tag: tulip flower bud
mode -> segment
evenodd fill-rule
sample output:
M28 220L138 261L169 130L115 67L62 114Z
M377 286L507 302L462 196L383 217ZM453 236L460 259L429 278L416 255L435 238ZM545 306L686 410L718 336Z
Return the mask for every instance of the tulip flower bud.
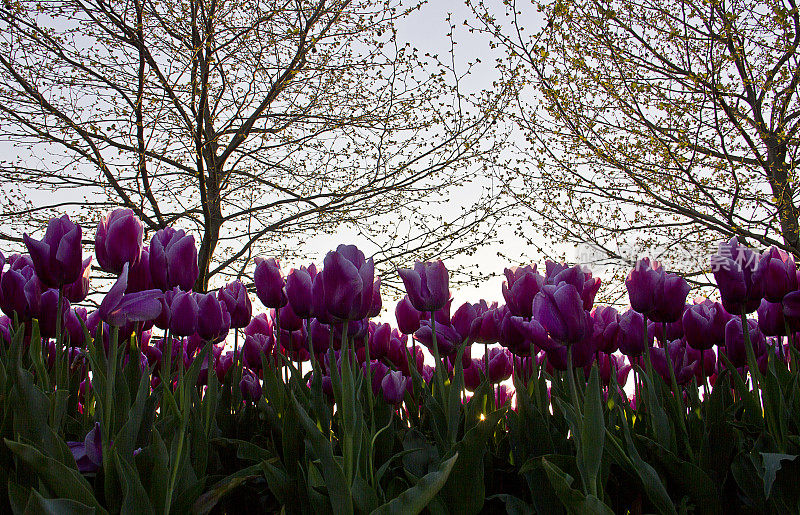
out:
M306 319L311 317L312 313L312 290L313 282L309 273L303 266L299 269L291 269L287 277L285 290L289 305L291 305L293 311L298 317Z
M43 338L53 338L57 335L58 290L54 289L49 289L43 293L40 299L40 307L38 315L40 334ZM67 299L62 299L62 314L61 318L62 328L63 335L64 324L71 306Z
M763 274L756 273L758 256L755 252L739 244L737 238L733 237L729 242L720 244L718 253L712 256L711 267L719 289L723 305L728 312L737 315L754 312L758 307L764 292Z
M533 300L533 316L548 332L552 339L563 344L570 344L579 342L592 333L592 319L583 308L583 302L577 289L571 284L563 282L556 285L545 285Z
M185 291L191 290L199 275L198 259L194 236L186 234L184 230L175 230L169 226L156 232L151 240L149 256L149 266L154 287L165 291L178 287Z
M782 301L784 296L788 293L798 289L797 273L798 271L793 257L786 252L772 245L767 251L763 253L756 270L757 281L763 283L764 287L764 296L769 302L778 303Z
M86 299L89 291L91 268L92 257L90 256L83 261L81 274L77 280L64 286L63 293L64 297L71 302L76 303L81 302Z
M240 382L240 389L244 400L255 402L259 400L262 394L262 387L257 377L253 373L248 371L243 376Z
M179 336L188 336L197 331L198 321L198 305L192 292L178 291L173 299L170 305L171 314L169 328L172 335Z
M414 269L400 269L398 273L403 281L410 300L415 309L422 312L432 312L444 307L450 298L449 285L449 275L441 259L434 262L415 262Z
M401 403L405 394L408 378L404 377L401 371L389 371L383 379L381 383L381 387L383 395L383 399L389 404L397 405L397 404Z
M257 265L254 274L254 280L257 296L264 306L271 308L279 308L285 305L288 301L287 296L284 290L285 283L281 273L279 261L273 258L266 259L256 258Z
M215 342L223 340L228 333L231 326L231 318L225 302L217 299L213 293L207 294L196 294L198 313L197 333L203 340Z
M246 327L250 322L252 315L252 308L248 293L244 285L238 279L220 288L218 295L219 301L224 302L231 319L230 327L235 329Z
M397 304L395 310L395 314L399 330L405 334L412 334L420 328L421 313L414 308L408 296L406 294Z
M137 264L140 258L143 244L143 226L141 222L131 209L122 208L114 210L106 216L102 218L98 225L95 237L95 250L100 268L116 275L120 274L125 263L129 263L131 267Z
M518 316L528 318L532 317L532 303L534 298L544 284L544 278L536 272L536 266L531 266L506 268L504 271L507 281L503 282L502 287L502 293L510 312L514 316Z
M59 218L52 218L49 223L43 240L34 240L25 233L22 237L28 250L37 276L44 286L56 288L75 282L81 276L82 268L81 227L71 221L66 214Z

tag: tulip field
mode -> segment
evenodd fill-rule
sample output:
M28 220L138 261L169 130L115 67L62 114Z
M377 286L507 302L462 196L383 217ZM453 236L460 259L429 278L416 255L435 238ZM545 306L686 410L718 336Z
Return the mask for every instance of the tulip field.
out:
M117 209L99 221L92 255L84 255L82 228L65 216L51 220L42 240L22 237L28 252L0 258L0 477L0 511L18 513L459 513L800 513L800 342L800 287L794 258L774 247L760 253L731 238L710 261L720 300L698 299L687 303L688 282L646 258L639 261L626 279L630 310L594 304L601 282L583 267L547 262L542 274L535 266L506 268L502 305L483 301L459 303L450 297L448 271L440 260L397 271L407 294L393 309L397 325L372 321L384 308L373 262L353 245L341 245L320 263L282 271L278 259L258 259L251 273L256 303L240 280L208 293L192 292L199 273L194 236L170 227L157 231L145 246L142 224L129 209ZM92 264L117 278L96 309L86 310Z

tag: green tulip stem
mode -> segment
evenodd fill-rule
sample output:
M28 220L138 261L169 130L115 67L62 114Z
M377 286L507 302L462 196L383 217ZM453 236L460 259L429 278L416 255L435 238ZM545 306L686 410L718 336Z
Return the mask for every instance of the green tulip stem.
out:
M167 328L164 335L164 340L161 368L161 381L165 388L172 389L172 384L171 364L172 346L171 337L169 329Z
M573 404L575 408L576 412L582 413L583 410L579 400L574 373L572 353L572 346L570 343L567 347L567 377Z
M435 311L431 311L432 344L435 363L435 368L434 372L436 388L441 396L441 400L446 412L448 412L447 403L448 399L444 389L443 366L439 351L435 327Z
M60 285L58 289L58 295L56 319L56 358L55 362L56 386L56 391L62 386L61 382L64 378L61 377L62 362L65 352L63 348L62 327L62 318L63 300L64 296L63 291L63 285ZM69 385L68 375L68 371L66 384Z
M370 444L367 451L368 469L369 473L370 485L375 488L374 473L373 450L375 431L374 406L374 393L372 387L372 381L371 362L368 335L363 336L365 350L365 354L367 381L366 387L369 411L370 419Z
M355 395L353 389L353 376L350 361L348 330L348 319L343 322L341 351L342 387L342 403L341 410L342 420L344 471L348 487L352 485L354 464L353 459L355 420L354 422L355 402ZM336 363L332 363L331 366L336 366Z
M761 377L750 336L749 326L744 308L743 307L740 315L745 343L745 348L748 366L756 393L758 403L761 404L760 393L760 385Z

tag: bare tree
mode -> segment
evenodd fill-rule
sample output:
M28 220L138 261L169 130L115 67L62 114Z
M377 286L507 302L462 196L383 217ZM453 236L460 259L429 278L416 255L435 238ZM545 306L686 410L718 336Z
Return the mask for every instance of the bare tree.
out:
M508 81L516 86L516 107L507 113L524 133L526 143L518 145L520 160L507 176L508 192L526 209L536 212L534 227L556 240L574 243L588 242L611 258L626 257L621 250L627 244L642 249L659 247L663 256L695 256L683 265L688 270L708 267L708 257L717 241L735 235L759 246L776 245L799 257L797 168L800 105L798 101L800 18L795 0L594 0L584 1L558 0L533 6L514 1L499 3L479 1L470 3L477 18L470 24L508 57L498 64Z
M377 238L375 228L391 231L397 226L417 227L398 245L378 257L387 262L406 252L460 251L486 240L487 232L475 230L494 217L500 206L477 190L476 200L454 217L431 217L422 209L491 164L499 148L491 133L502 94L466 96L458 89L465 73L396 39L395 22L413 10L391 2L364 0L195 0L160 2L149 0L66 0L2 3L0 11L0 134L16 149L0 169L0 178L7 186L0 197L0 220L8 228L7 239L66 209L88 220L97 220L97 212L117 205L133 209L151 231L173 224L200 232L198 289L206 289L212 276L241 275L257 252L303 251L290 245L347 223Z

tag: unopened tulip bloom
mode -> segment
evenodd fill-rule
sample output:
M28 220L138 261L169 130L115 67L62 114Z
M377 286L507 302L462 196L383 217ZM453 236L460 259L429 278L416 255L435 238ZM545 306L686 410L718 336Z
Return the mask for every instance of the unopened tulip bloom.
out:
M285 305L288 301L286 293L284 289L285 285L285 281L281 273L279 261L273 258L266 259L256 258L256 268L254 274L254 280L257 296L264 306L268 308L279 308Z
M767 336L782 336L786 334L786 326L785 322L789 319L784 318L783 307L781 303L774 303L764 299L763 300L757 311L758 325L763 334ZM797 324L794 319L790 319L791 323L795 331Z
M0 307L7 316L13 319L15 313L20 321L27 321L34 317L39 311L41 291L41 284L31 264L17 268L13 266L2 274L0 281Z
M400 269L398 273L403 281L410 300L415 309L422 312L432 312L444 307L450 298L449 285L449 276L444 264L440 259L434 262L415 262L414 269Z
M380 359L388 354L391 340L391 326L387 323L376 325L374 329L370 332L368 341L370 352L370 357L373 359Z
M152 281L154 286L164 291L177 287L185 291L191 290L199 275L197 250L195 244L194 236L187 234L182 230L175 230L169 226L156 232L150 243L149 262Z
M601 351L609 354L615 352L618 347L619 319L619 314L615 308L608 306L597 306L592 312L593 325L592 336L595 341L595 346Z
M797 268L794 260L791 255L784 251L772 246L762 254L756 272L758 279L755 280L762 282L764 286L764 296L769 302L778 303L782 301L784 296L788 293L798 289L797 272Z
M579 265L575 265L571 267L562 263L555 263L548 260L546 263L546 269L545 284L557 285L561 282L566 282L575 286L583 302L584 310L591 310L596 295L599 290L601 283L600 278L594 278L589 270Z
M225 302L218 300L212 292L208 294L196 294L197 298L198 315L197 322L197 332L203 340L216 342L224 339L228 333L231 326L231 318Z
M49 289L41 295L38 315L40 334L43 338L54 338L57 334L58 300L59 295L57 289ZM70 309L70 302L66 299L62 299L62 314L61 312L62 335L67 315Z
M243 399L255 402L259 400L262 394L262 387L257 377L251 372L247 371L243 376L240 382L240 389Z
M189 292L179 291L172 300L170 307L171 314L169 328L172 335L179 336L188 336L197 331L198 306L193 293Z
M758 254L740 244L734 236L729 242L720 244L718 253L712 257L711 264L724 307L728 312L737 315L751 313L757 309L760 304L764 291L763 278L756 273Z
M336 251L328 252L324 260L324 268L322 273L325 308L330 315L337 320L342 321L360 320L366 317L372 304L374 277L374 264L372 258L365 260L364 255L353 246L349 245L339 245Z
M489 352L489 359L488 378L491 383L499 383L511 377L513 367L511 355L507 350L499 348L492 348Z
M548 332L552 339L562 344L568 345L579 342L592 333L592 320L583 307L583 302L576 288L571 284L563 282L556 285L545 285L533 300L533 316Z
M285 290L289 305L291 305L293 312L300 318L307 319L311 317L312 313L312 290L313 282L310 274L303 266L299 269L292 269L287 276Z
M373 283L371 300L372 299L369 310L367 314L367 318L372 318L376 317L380 314L382 307L382 300L380 292L381 278L377 277Z
M629 297L631 308L637 312L648 316L655 311L660 301L659 297L662 293L664 288L665 273L658 262L653 262L651 267L650 258L643 258L638 260L635 267L629 274L625 282Z
M545 281L544 277L536 272L536 266L531 266L506 268L504 271L506 278L502 285L502 293L510 312L514 316L518 316L528 318L532 317L532 305L534 297L541 289Z
M76 303L81 302L86 299L89 291L92 257L90 256L83 261L81 274L77 280L64 286L63 293L64 297L71 302Z
M144 246L140 254L140 257L137 263L129 267L128 284L127 293L149 290L154 288L150 270L149 259L149 246Z
M401 403L405 394L408 379L399 371L389 371L383 379L381 383L381 387L383 395L383 399L389 404L395 405Z
M405 334L412 334L420 328L421 313L412 305L408 295L405 295L397 304L395 310L395 314L399 330Z
M81 275L82 270L81 227L71 221L67 214L59 218L52 218L49 223L43 240L35 240L25 233L23 239L29 253L38 279L47 287L56 288L75 282Z
M725 328L725 353L735 367L743 367L747 365L747 354L742 322L740 317L733 317L727 324ZM766 351L766 341L755 320L747 319L749 335L756 359Z
M636 357L640 356L645 352L644 329L644 319L643 315L631 309L620 315L619 326L618 346L620 352L629 357ZM654 324L648 324L647 337L647 346L652 347L654 335Z
M499 343L504 347L508 348L514 355L525 357L530 356L535 353L537 348L549 348L555 345L548 337L546 330L536 319L526 320L521 317L512 316L509 311L505 311L505 314L500 324L499 337Z
M105 271L118 275L122 270L123 265L128 262L132 267L139 261L143 245L143 226L141 222L131 209L121 208L112 211L99 222L95 236L95 251L99 265Z
M700 303L689 306L684 312L682 317L684 336L689 346L695 349L702 350L709 349L713 346L724 344L725 326L732 317L723 307L720 303L706 299Z
M245 341L242 347L242 359L245 365L252 370L259 371L262 369L262 354L269 355L272 351L274 344L274 338L270 336L262 334L254 334L245 336Z
M225 303L227 309L231 320L230 327L236 329L246 327L250 322L252 315L252 308L248 293L244 285L238 279L220 288L218 295L218 300Z

